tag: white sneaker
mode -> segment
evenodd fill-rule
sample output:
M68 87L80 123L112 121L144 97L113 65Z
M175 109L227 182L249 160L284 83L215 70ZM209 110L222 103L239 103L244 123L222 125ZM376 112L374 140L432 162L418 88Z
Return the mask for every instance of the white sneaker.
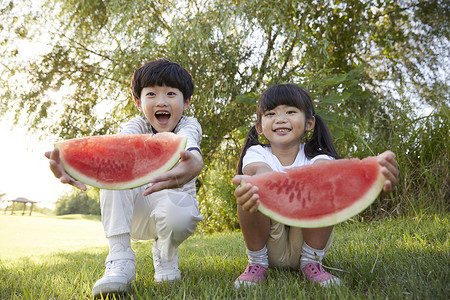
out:
M136 260L134 251L129 247L125 252L121 252L111 253L107 256L105 264L107 266L103 277L96 282L92 290L92 296L97 297L95 296L105 295L109 293L117 293L126 292L127 286L135 280L136 276Z
M165 261L161 258L159 248L158 250L157 241L155 240L152 247L153 261L155 272L154 278L157 283L166 282L170 283L181 278L181 273L178 267L178 258L177 253L178 249L175 250L175 255L172 261Z

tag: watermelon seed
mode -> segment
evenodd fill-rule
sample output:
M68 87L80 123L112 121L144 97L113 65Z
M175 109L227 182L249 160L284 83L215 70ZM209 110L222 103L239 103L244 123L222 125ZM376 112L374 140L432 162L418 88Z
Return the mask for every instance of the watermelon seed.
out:
M293 192L291 192L289 200L290 203L292 203L294 199L295 195L295 193Z

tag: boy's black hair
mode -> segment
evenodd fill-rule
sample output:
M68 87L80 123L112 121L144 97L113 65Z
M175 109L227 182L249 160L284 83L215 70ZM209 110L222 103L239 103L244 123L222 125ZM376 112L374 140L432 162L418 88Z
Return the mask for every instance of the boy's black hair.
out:
M315 113L312 101L308 93L298 86L293 84L279 84L271 87L264 92L258 101L257 108L257 124L261 124L261 119L265 111L271 110L280 105L284 105L296 107L305 113L305 120L315 117L315 125L313 135L305 144L305 154L307 158L311 159L320 154L325 154L333 157L337 159L341 158L337 152L332 141L331 133L323 119ZM262 145L258 139L258 134L255 126L253 126L248 133L243 146L237 168L237 174L243 174L242 166L244 157L248 148L254 145Z
M184 102L193 95L194 87L192 76L188 71L179 65L167 59L159 59L154 61L148 62L134 71L131 82L130 88L134 98L140 100L142 89L146 87L161 86L165 85L170 87L179 89L183 94Z

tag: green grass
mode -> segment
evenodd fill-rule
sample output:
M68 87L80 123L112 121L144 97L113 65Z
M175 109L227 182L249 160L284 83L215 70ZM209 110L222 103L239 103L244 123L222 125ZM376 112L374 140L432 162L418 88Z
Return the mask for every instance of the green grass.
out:
M330 271L341 278L343 286L339 288L325 289L316 287L304 281L297 271L271 269L267 281L259 287L237 292L233 286L234 279L242 272L246 265L245 251L241 233L197 234L187 240L179 249L179 264L183 279L172 285L156 285L153 279L154 272L151 255L151 241L132 243L137 255L137 280L124 299L245 299L249 298L264 299L446 299L450 293L450 270L449 223L448 216L426 215L420 217L405 219L388 219L370 223L348 222L336 227L335 241L325 261L325 265L338 269ZM76 241L73 247L62 252L54 249L58 242L54 242L47 250L47 255L41 251L39 256L21 258L18 253L10 258L0 257L0 299L89 299L92 286L104 271L104 259L107 254L107 247L89 246L84 242L84 249L78 248ZM57 240L63 235L84 236L85 240L98 239L98 235L86 230L85 226L96 227L101 226L99 222L78 217L73 220L49 218L55 224L75 222L70 231L51 238ZM6 243L13 249L21 249L15 244L22 244L11 237L6 241L2 233L0 241L2 254ZM44 218L35 217L35 234L49 240L39 226L40 222L45 223L50 221ZM9 226L13 224L29 217L15 216L8 219ZM5 229L2 215L0 219L1 229Z
M8 214L0 214L0 260L4 263L13 262L19 259L27 259L35 261L40 261L40 256L53 252L81 250L88 248L99 250L100 249L107 249L107 244L99 216L72 215L55 217L51 217L35 214L30 217L19 214L12 215Z

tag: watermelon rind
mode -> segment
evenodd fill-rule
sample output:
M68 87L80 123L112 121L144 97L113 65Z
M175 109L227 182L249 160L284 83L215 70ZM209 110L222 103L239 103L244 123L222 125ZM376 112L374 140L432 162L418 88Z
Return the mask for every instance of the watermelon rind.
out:
M177 149L172 157L163 165L159 168L140 177L126 182L112 183L103 182L91 177L86 176L75 169L71 167L62 154L62 151L60 151L60 156L61 162L65 171L72 177L78 181L88 185L102 189L117 190L129 189L138 187L147 184L153 178L170 170L177 164L180 159L180 152L185 149L187 141L187 137L177 135L177 137L181 139ZM59 148L63 145L64 141L55 143L55 147Z
M278 222L291 226L303 228L318 228L332 226L338 224L355 216L370 206L380 193L383 187L385 180L384 176L379 168L378 175L371 186L364 195L360 196L358 201L343 209L332 214L306 219L294 219L281 215L266 207L263 203L259 203L258 210L265 215Z

